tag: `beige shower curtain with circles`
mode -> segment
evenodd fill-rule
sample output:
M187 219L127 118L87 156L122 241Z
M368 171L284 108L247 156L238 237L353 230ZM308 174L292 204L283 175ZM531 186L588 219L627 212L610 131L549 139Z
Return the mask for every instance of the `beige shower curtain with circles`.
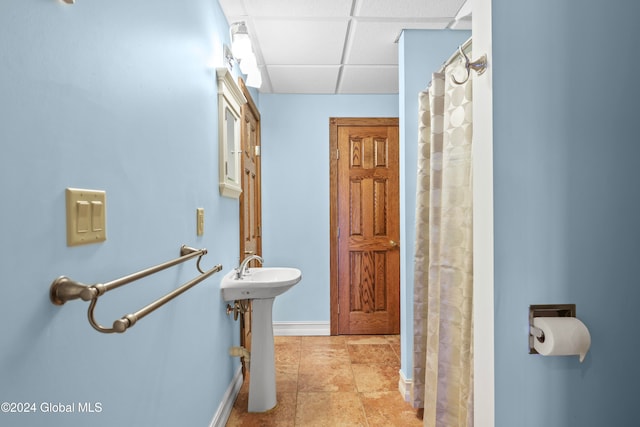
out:
M473 427L473 336L472 313L472 179L471 158L472 118L471 79L460 86L452 81L451 72L459 79L464 73L457 62L445 68L444 72L433 74L432 82L427 91L420 93L416 230L414 297L414 339L413 406L424 409L424 427Z

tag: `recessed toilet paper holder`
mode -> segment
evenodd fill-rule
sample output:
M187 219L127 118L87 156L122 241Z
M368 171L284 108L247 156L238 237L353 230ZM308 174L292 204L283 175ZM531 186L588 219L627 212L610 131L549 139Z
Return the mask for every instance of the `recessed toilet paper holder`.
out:
M540 342L544 342L545 338L544 333L541 329L534 326L532 321L536 317L576 317L576 304L548 304L546 305L529 305L529 354L538 354L534 347L534 343L536 339Z

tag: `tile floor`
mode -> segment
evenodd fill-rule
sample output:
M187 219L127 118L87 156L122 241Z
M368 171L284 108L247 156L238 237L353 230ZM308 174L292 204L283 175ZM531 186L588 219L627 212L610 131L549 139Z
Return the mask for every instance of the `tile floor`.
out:
M278 405L271 411L264 413L247 413L248 381L242 386L226 426L318 426L322 427L349 426L379 427L386 426L423 426L410 404L404 401L398 389L400 344L399 336L388 336L275 337L276 376Z

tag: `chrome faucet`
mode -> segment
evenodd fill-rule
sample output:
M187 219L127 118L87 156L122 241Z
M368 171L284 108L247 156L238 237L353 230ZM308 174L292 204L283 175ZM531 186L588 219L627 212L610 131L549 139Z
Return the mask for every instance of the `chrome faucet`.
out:
M259 262L261 264L263 264L263 258L257 255L249 255L243 260L238 268L236 268L236 272L235 277L236 279L240 279L246 275L247 273L248 265L250 261L255 260Z

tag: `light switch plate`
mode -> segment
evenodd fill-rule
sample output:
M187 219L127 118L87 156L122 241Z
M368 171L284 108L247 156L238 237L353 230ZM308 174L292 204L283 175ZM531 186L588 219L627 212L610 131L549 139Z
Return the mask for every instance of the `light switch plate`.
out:
M67 188L65 192L66 200L67 245L72 246L102 242L106 240L106 191L70 188Z

